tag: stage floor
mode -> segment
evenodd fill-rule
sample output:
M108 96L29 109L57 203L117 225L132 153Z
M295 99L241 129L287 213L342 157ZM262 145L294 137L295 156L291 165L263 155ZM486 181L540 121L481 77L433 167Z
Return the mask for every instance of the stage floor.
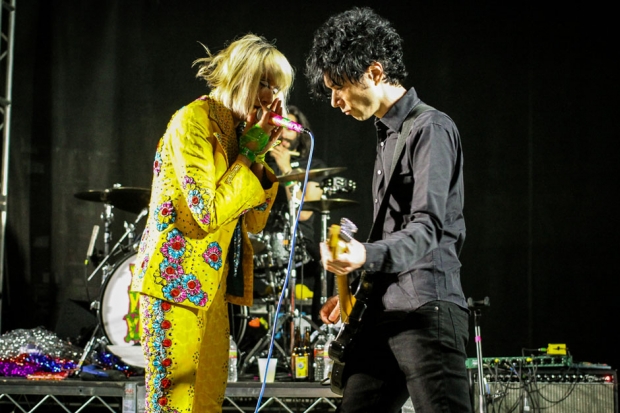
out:
M0 377L0 412L11 412L15 411L39 413L72 412L97 412L140 413L144 412L144 393L143 376L124 381L88 381L71 378L59 381L30 380L10 377ZM334 412L338 404L339 396L333 393L328 386L310 382L275 382L266 384L261 400L260 412L304 412L321 413ZM224 406L224 412L255 412L261 392L261 382L237 382L228 384Z

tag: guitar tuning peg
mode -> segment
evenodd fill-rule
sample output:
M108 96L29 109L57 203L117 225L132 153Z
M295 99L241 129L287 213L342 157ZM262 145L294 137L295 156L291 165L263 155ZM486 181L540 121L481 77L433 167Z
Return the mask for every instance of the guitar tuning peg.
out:
M341 217L341 226L345 228L348 232L355 233L356 233L358 229L356 225L351 221L348 219L343 217L342 219Z
M349 220L350 219L345 218L341 218L341 228L340 230L341 234L341 238L342 238L347 242L354 238L354 235L357 231L358 227Z

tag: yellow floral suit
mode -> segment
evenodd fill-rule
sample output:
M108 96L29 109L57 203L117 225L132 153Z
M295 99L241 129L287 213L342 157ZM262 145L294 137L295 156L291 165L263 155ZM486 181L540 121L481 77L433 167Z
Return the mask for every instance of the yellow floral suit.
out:
M226 302L250 306L253 298L253 251L247 232L258 233L265 227L278 185L271 169L265 169L269 189L263 189L263 185L249 168L236 160L239 149L231 111L209 96L203 96L175 113L157 147L153 169L154 173L148 219L139 247L131 289L141 293L141 341L146 360L147 412L220 411L226 384L229 324Z

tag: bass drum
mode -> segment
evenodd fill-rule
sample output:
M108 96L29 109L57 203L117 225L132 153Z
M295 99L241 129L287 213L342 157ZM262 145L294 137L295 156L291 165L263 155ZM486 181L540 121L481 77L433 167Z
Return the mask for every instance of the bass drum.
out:
M122 359L126 364L139 367L146 367L140 343L139 302L139 293L130 291L131 279L137 253L134 252L124 258L117 264L104 282L99 311L100 321L103 331L109 343L108 348L112 353Z

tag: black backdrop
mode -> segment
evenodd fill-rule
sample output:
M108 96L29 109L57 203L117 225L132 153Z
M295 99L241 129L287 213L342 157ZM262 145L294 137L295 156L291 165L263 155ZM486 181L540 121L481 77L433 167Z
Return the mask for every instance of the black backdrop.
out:
M492 306L482 312L481 326L484 356L520 356L522 348L539 348L551 343L566 343L576 361L620 365L616 341L618 308L615 258L619 241L612 233L618 228L615 174L616 148L617 44L612 35L611 11L592 3L574 11L524 3L494 6L465 2L359 2L355 5L369 5L392 20L405 40L406 62L410 75L406 86L415 86L424 101L448 113L460 127L465 153L465 169L467 238L462 255L465 294L477 300L489 296ZM206 91L206 86L195 78L191 62L204 54L199 41L216 51L234 37L251 31L274 40L299 72L291 100L309 115L316 140L314 156L325 160L329 166L348 168L341 175L357 182L357 192L341 196L360 202L358 206L332 212L330 224L345 215L360 225L360 237L365 237L371 223L370 186L375 140L372 122L356 122L324 103L310 102L302 71L313 30L330 15L354 5L352 1L262 2L226 2L151 0L91 2L17 0L15 54L6 248L7 253L2 331L40 326L53 330L81 327L79 319L66 311L67 303L88 303L99 291L101 278L85 281L93 266L85 267L84 259L93 225L102 225L103 204L76 199L78 191L109 189L113 184L149 188L155 145L173 112ZM116 209L112 233L115 242L123 234L123 222L134 222L136 214ZM476 357L472 324L469 356ZM96 246L103 250L102 232Z

